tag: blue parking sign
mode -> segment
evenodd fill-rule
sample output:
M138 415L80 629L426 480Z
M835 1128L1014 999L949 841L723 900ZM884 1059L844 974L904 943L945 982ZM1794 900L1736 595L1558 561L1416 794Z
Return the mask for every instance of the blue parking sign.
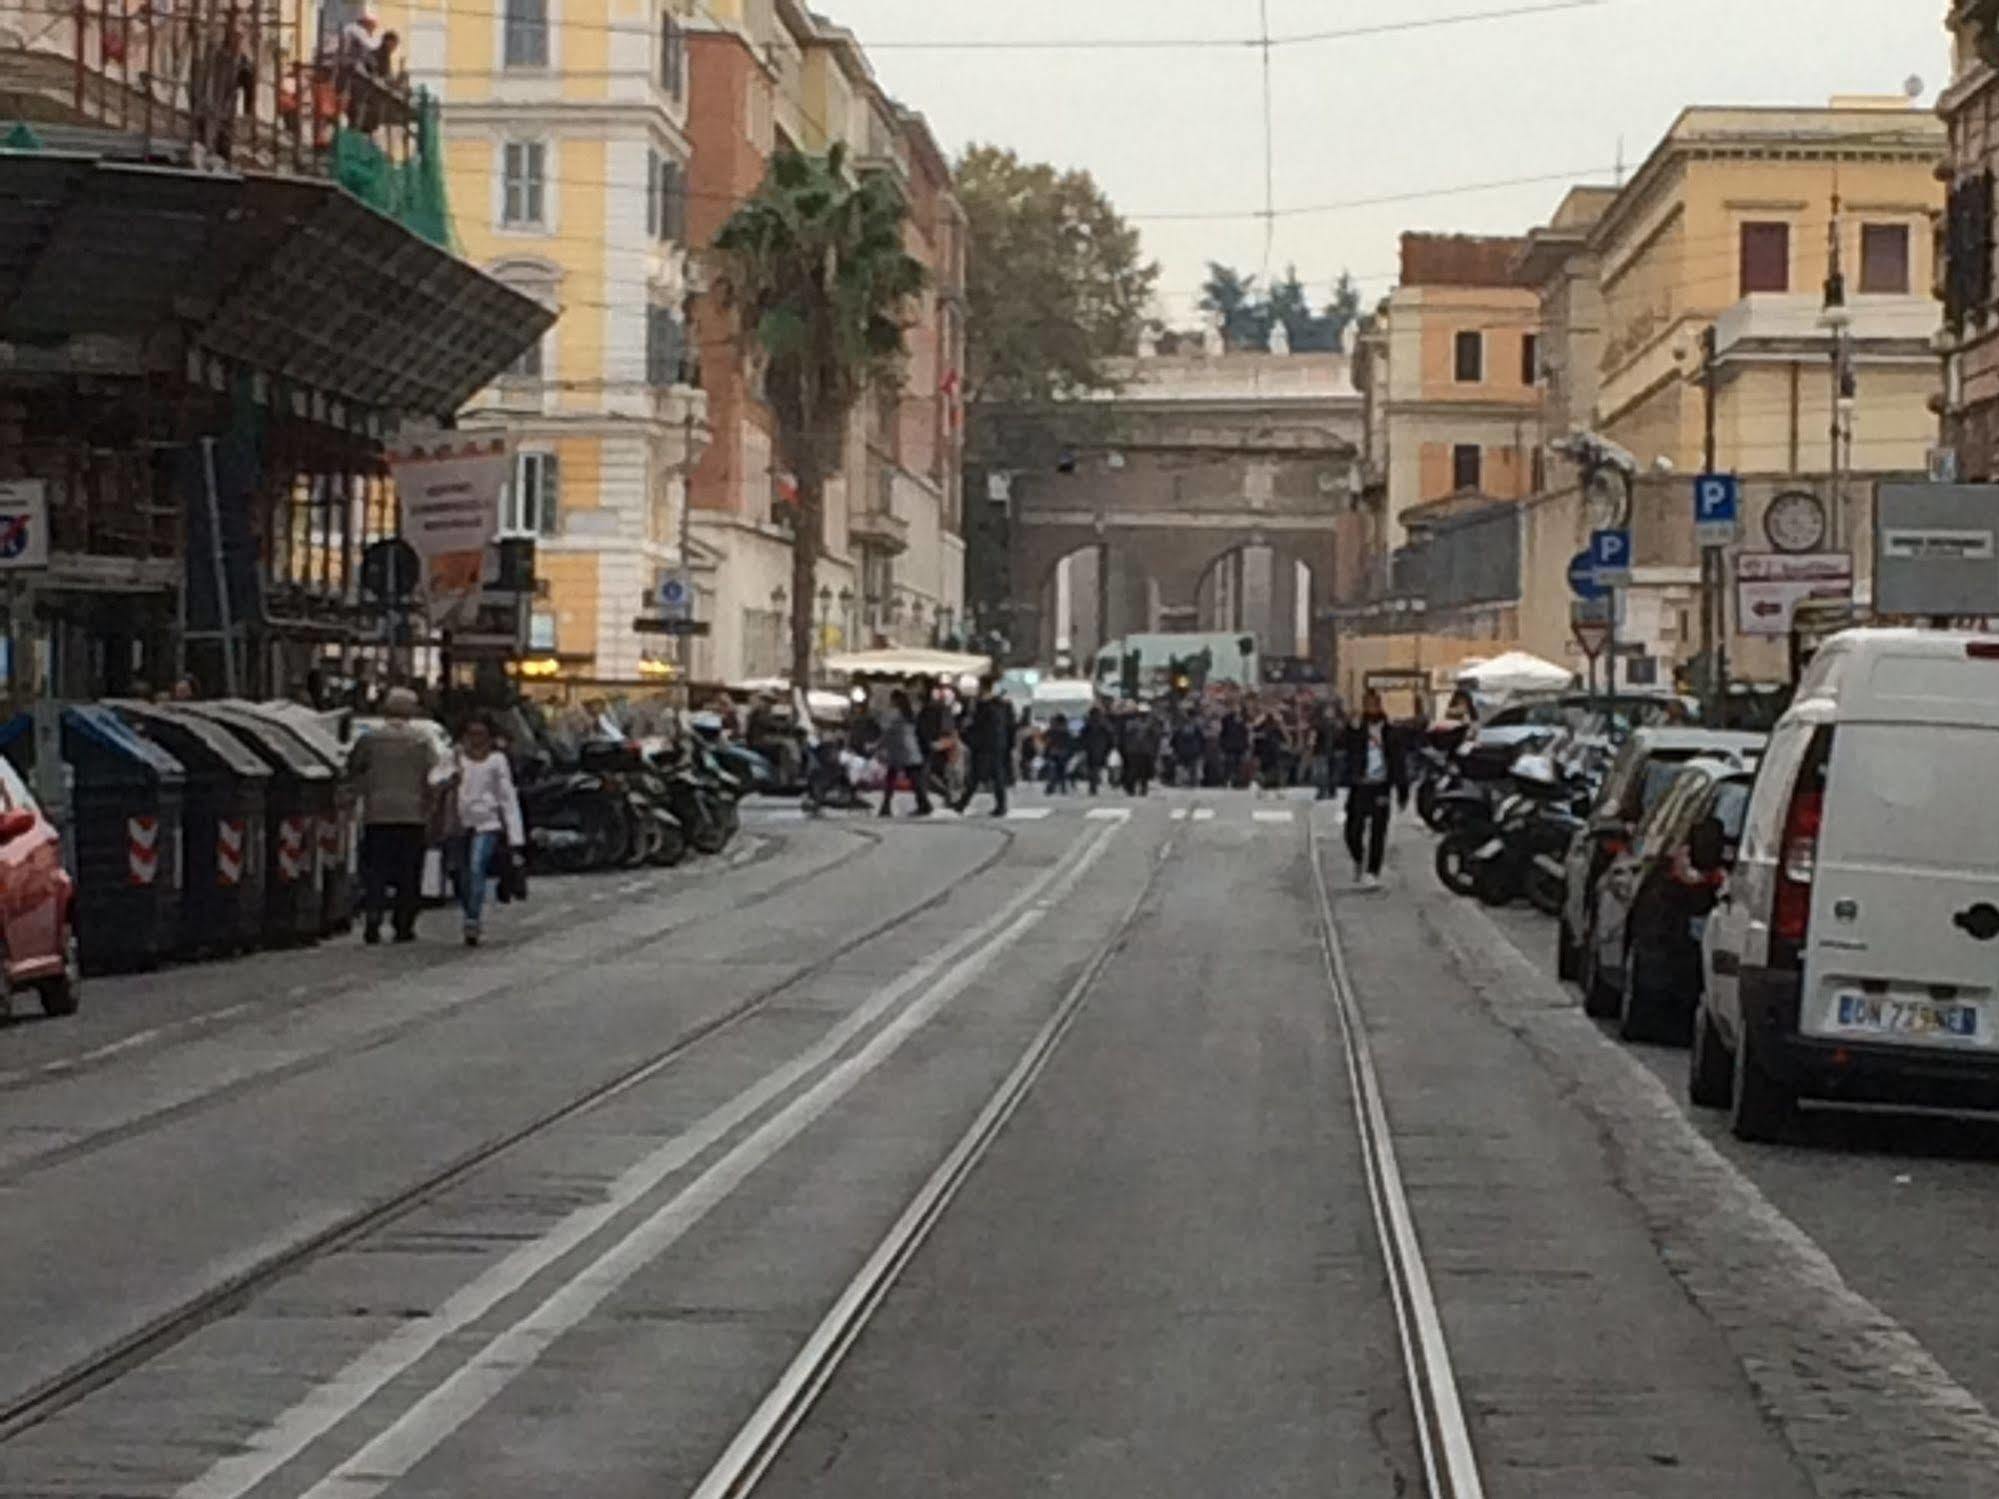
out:
M1601 587L1616 588L1628 585L1631 578L1632 550L1631 533L1627 528L1595 530L1591 533L1589 555L1596 583Z
M1736 539L1739 527L1740 503L1740 486L1738 478L1731 474L1702 474L1694 480L1694 517L1696 538L1702 546L1723 546Z

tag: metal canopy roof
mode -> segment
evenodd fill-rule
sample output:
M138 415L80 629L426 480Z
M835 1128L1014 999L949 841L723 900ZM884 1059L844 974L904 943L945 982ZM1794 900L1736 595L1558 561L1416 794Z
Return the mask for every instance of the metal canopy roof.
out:
M181 332L192 346L300 388L387 414L449 415L518 358L555 320L551 311L368 207L334 184L310 178L226 174L108 161L94 156L0 152L0 339L32 344L90 335Z

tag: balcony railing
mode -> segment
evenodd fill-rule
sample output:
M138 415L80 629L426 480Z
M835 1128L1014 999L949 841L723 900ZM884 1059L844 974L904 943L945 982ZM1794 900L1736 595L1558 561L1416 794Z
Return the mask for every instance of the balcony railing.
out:
M419 112L394 32L383 32L359 9L289 0L28 0L0 16L0 114L55 133L77 126L122 136L144 156L298 174L347 175L371 149L383 159L362 166L390 168L410 160Z

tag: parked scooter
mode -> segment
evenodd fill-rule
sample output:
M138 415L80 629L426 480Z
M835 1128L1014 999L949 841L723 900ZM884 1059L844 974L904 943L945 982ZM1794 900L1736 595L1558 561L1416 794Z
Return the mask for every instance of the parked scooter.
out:
M1564 898L1564 856L1581 822L1588 792L1579 778L1560 770L1551 754L1522 755L1509 776L1515 790L1501 804L1483 842L1468 848L1459 843L1458 881L1487 904L1504 905L1524 894L1543 912L1559 913Z

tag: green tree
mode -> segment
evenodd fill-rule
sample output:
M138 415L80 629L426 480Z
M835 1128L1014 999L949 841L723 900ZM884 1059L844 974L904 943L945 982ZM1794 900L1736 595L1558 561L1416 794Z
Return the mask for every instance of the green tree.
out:
M1255 276L1242 274L1223 264L1210 261L1199 308L1220 315L1225 344L1232 349L1262 348L1266 344L1271 323L1268 303L1257 293Z
M905 353L903 312L925 283L924 267L903 249L908 205L891 177L876 171L849 176L845 146L837 144L823 157L784 151L773 157L758 191L738 207L717 236L714 247L724 292L752 357L762 366L766 398L776 418L778 451L797 483L791 598L792 681L802 686L811 680L818 564L824 545L824 483L841 468L848 417L873 383L897 379Z
M1345 351L1348 331L1359 321L1362 306L1360 290L1350 272L1343 270L1333 290L1332 297L1320 319L1329 327L1331 339L1328 347L1336 351Z
M968 362L966 393L970 407L1033 405L1115 387L1106 362L1134 351L1159 270L1143 257L1140 239L1088 173L1022 161L1013 151L974 144L955 166L955 188L968 220L967 322Z

